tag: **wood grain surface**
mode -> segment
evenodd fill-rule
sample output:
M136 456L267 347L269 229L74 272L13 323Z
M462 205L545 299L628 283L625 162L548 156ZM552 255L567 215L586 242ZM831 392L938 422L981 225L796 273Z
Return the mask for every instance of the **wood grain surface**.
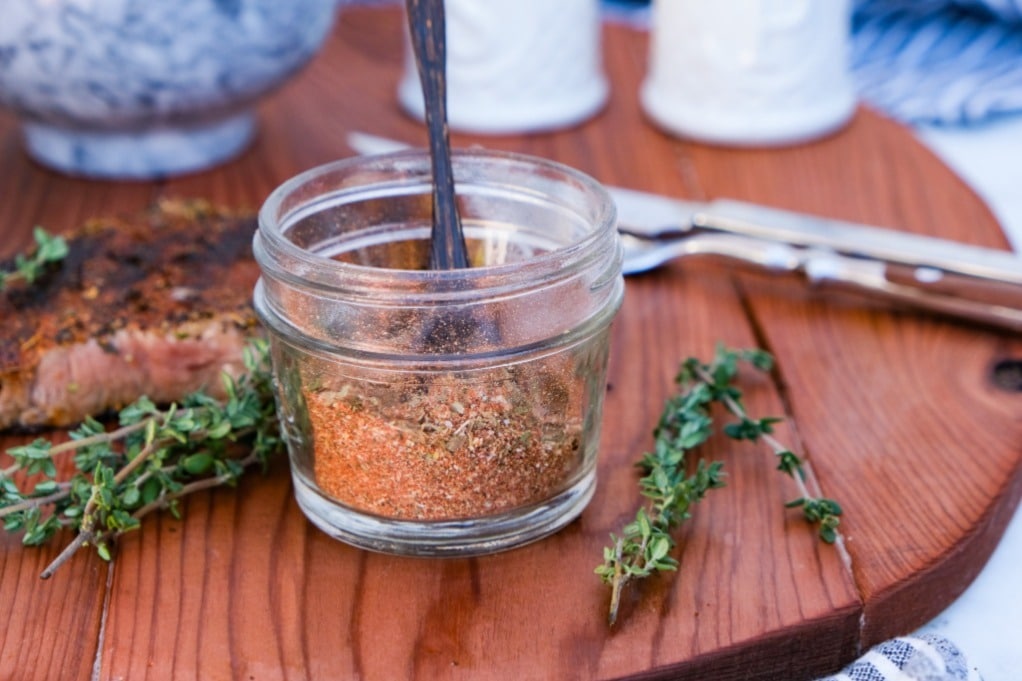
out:
M464 560L401 559L359 551L326 537L305 520L294 501L285 461L231 489L200 494L183 504L183 518L153 517L120 543L111 565L84 551L45 583L37 575L60 548L22 549L18 537L0 536L0 600L8 622L0 631L0 679L607 679L611 678L808 679L836 670L867 646L925 623L965 588L990 554L1022 493L1022 395L997 389L990 377L996 361L1022 356L1022 342L1015 336L911 314L822 299L781 283L678 263L627 283L626 300L615 324L597 495L579 520L548 540L498 555ZM580 127L552 134L488 138L453 135L455 145L479 144L557 159L610 183L686 198L732 197L1002 248L1006 240L986 207L904 129L863 108L841 133L811 144L772 150L714 148L668 137L644 121L635 95L645 71L646 34L608 25L603 48L613 95L605 111ZM351 154L344 136L357 129L424 146L425 129L399 112L394 95L403 51L400 14L391 8L346 10L322 55L260 107L260 137L241 158L213 171L156 183L97 182L63 176L37 166L23 155L13 117L0 113L0 255L26 247L32 225L69 230L91 216L130 213L161 197L206 197L232 207L256 209L274 186L301 170ZM787 415L778 437L810 459L825 493L841 501L852 570L783 503L796 493L761 447L713 440L706 454L725 460L729 486L711 494L680 533L682 570L627 591L618 627L606 626L607 590L592 573L609 535L631 516L638 501L634 462L646 447L679 361L688 355L708 356L718 342L774 352L780 366L771 376L745 375L746 403L753 415Z

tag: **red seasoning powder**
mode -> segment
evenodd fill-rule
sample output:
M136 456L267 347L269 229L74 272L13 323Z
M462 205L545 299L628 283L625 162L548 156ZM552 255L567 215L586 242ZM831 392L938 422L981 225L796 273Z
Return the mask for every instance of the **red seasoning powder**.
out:
M580 468L582 424L579 378L571 372L546 372L522 383L520 375L493 381L465 381L452 376L442 376L406 387L387 386L381 397L365 397L352 386L333 391L310 391L304 394L313 431L315 479L321 490L347 506L384 517L412 520L440 520L487 516L546 499L565 487L571 474Z

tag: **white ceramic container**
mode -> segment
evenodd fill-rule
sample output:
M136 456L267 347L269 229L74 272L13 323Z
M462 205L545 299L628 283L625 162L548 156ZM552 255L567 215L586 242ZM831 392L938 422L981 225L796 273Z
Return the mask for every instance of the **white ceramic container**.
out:
M803 142L831 133L847 123L855 111L856 96L848 65L848 38L850 27L850 5L848 0L654 0L653 6L648 73L640 91L640 102L647 116L662 129L679 136L717 144L747 146L770 146Z
M580 123L598 112L607 99L608 86L602 70L599 0L446 0L448 121L451 129L486 134L506 134L559 129ZM415 118L423 119L423 102L419 76L406 32L405 67L397 92L400 105Z

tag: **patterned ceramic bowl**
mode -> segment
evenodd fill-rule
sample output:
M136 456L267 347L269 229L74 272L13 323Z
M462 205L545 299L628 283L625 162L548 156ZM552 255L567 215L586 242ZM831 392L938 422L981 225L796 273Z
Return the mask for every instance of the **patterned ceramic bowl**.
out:
M108 178L156 178L204 169L237 155L251 140L255 126L254 103L302 67L319 50L334 20L338 0L3 0L3 19L0 23L0 102L21 117L27 150L40 163L72 174Z

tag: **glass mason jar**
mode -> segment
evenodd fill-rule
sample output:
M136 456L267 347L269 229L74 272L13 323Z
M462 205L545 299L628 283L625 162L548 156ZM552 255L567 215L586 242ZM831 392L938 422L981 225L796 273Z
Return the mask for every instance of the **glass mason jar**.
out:
M622 301L621 255L612 200L598 182L570 168L542 159L490 151L462 151L453 156L458 199L472 268L453 270L428 270L432 188L429 156L418 152L351 158L306 171L274 190L262 207L253 248L263 274L255 289L255 307L269 334L279 416L289 452L296 499L309 519L328 534L359 547L393 553L443 556L483 554L513 547L548 535L578 517L594 490L611 321Z

